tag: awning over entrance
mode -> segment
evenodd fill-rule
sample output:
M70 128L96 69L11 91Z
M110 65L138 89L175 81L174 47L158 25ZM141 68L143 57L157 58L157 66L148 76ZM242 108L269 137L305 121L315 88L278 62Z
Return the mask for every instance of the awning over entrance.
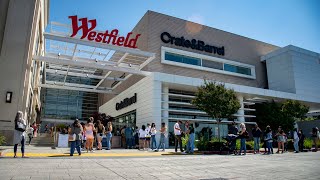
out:
M148 73L140 70L155 58L155 54L135 49L107 44L99 43L82 39L78 37L70 37L71 31L71 27L68 25L52 22L50 27L50 32L44 33L44 36L46 40L46 50L43 56L33 56L34 61L38 61L45 62L44 82L39 87L90 92L99 93L117 93L113 90L132 75L139 75L144 76Z

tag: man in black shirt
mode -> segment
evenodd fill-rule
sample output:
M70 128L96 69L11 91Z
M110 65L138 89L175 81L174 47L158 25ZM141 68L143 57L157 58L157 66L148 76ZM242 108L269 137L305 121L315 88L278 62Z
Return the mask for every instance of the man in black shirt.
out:
M252 129L252 133L254 141L254 154L259 153L260 153L260 139L262 131L261 130L256 123L255 128Z

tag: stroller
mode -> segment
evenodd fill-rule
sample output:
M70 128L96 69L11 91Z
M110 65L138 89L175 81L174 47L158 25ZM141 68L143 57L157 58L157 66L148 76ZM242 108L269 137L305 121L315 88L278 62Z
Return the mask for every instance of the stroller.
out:
M237 154L236 145L236 140L238 137L238 135L230 134L229 134L224 138L227 142L227 146L229 154Z

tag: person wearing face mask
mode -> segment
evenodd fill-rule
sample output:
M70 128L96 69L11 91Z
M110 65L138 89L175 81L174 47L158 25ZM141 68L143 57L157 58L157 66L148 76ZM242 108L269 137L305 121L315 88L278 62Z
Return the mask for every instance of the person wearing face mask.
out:
M14 158L18 157L17 156L17 150L18 144L21 144L21 148L22 158L25 158L25 148L26 126L27 126L26 123L25 119L23 119L23 113L20 111L18 111L15 118L15 123L14 138L14 142L13 140L14 146Z

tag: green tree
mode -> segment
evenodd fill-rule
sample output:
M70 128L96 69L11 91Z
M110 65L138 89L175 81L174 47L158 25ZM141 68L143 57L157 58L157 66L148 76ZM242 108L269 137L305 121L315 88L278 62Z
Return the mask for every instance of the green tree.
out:
M294 120L299 120L303 119L306 114L309 110L309 107L303 104L298 101L294 100L286 100L282 105L282 112L288 117L296 119Z
M256 107L256 111L255 113L256 117L256 121L259 125L259 126L263 128L267 126L268 125L270 125L272 129L276 129L277 127L281 126L284 131L287 132L293 129L295 121L300 118L301 118L308 112L309 108L298 101L286 100L288 101L286 101L282 103L277 103L273 101L268 103L256 104L255 109Z
M237 111L240 107L240 104L236 96L235 92L231 89L227 89L224 84L204 80L204 85L198 87L198 90L195 95L196 97L192 100L192 104L196 106L199 110L206 112L208 115L217 120L218 128L218 134L220 140L220 125L221 121L225 118L231 118L233 114L237 112Z

